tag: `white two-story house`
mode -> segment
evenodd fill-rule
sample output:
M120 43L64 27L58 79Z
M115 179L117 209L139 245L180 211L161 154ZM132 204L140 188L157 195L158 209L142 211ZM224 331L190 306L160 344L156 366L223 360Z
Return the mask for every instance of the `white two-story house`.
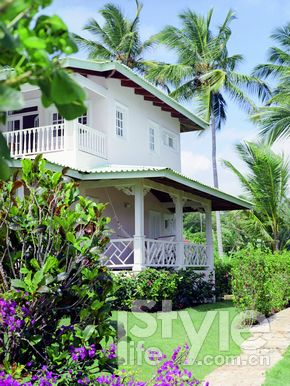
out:
M41 152L55 170L67 165L70 169L67 174L79 181L81 193L95 200L107 203L106 215L111 217L111 240L104 254L104 263L114 269L131 269L137 271L147 266L158 267L195 267L208 272L213 270L213 250L211 212L218 210L229 210L249 208L250 204L242 200L181 175L180 137L182 133L207 129L207 123L196 116L148 82L120 63L109 62L99 63L71 58L66 60L65 66L71 70L71 75L86 91L87 113L73 121L65 121L54 108L45 109L41 103L40 92L36 87L29 85L22 88L26 106L21 110L9 112L6 125L1 128L7 141L13 158L32 157ZM183 239L183 213L192 211L204 213L206 228L206 245L191 244Z

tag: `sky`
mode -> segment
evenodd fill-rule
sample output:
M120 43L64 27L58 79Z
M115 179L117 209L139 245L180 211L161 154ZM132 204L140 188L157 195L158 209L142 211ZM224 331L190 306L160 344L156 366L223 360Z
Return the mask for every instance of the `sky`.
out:
M141 14L140 27L141 36L145 39L158 32L167 24L180 26L178 14L188 8L205 15L209 9L214 8L213 27L218 26L224 19L229 9L233 9L237 17L232 24L232 34L229 46L229 54L240 54L244 55L244 61L237 70L242 73L250 73L257 64L266 62L268 48L274 44L270 37L274 29L286 24L290 19L290 0L163 0L143 0L143 9ZM217 136L217 152L219 175L220 189L233 194L239 194L244 193L236 177L221 164L223 159L229 160L243 172L247 172L235 152L235 144L245 141L254 140L258 137L258 129L250 121L247 115L237 106L227 99L228 107L228 117L227 121ZM201 135L194 133L182 133L181 138L182 172L187 175L206 184L212 185L211 158L211 142L210 133L206 132ZM99 0L54 0L52 5L44 13L58 14L67 24L71 31L86 37L92 37L82 31L83 27L88 19L92 17L102 24L98 10L109 1ZM174 62L175 54L162 46L147 53L147 57L169 62ZM111 0L111 2L120 5L127 17L133 17L135 10L135 0ZM284 141L274 145L274 150L290 156L290 146ZM76 56L86 58L84 53L80 52Z

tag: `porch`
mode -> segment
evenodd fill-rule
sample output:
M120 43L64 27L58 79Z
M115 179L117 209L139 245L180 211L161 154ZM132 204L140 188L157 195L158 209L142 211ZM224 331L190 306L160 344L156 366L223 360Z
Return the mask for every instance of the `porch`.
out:
M128 270L139 271L147 267L153 267L182 268L191 267L208 272L213 271L213 251L211 209L211 201L202 197L175 187L147 179L115 179L112 174L111 179L105 180L83 182L82 193L101 202L107 202L108 206L105 214L112 219L110 240L103 254L102 259L103 264L114 270ZM204 219L206 242L202 244L196 244L183 239L183 221L184 213L199 212Z
M144 237L144 244L142 248L144 251L144 267L165 267L170 268L189 267L193 267L206 270L209 266L206 244L195 244L188 241L180 241L182 242L158 239L152 239ZM134 265L134 238L125 238L123 239L111 239L105 251L106 261L106 265L113 269L133 269ZM182 260L178 261L178 251Z

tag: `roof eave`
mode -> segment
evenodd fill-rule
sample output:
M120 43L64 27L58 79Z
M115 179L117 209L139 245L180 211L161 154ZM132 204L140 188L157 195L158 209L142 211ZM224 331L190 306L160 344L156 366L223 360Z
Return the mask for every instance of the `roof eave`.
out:
M177 111L190 121L192 123L184 123L180 122L181 127L181 131L185 132L192 131L198 131L207 129L210 125L208 123L188 110L172 98L167 95L157 88L152 84L132 71L132 70L120 63L116 62L98 62L73 58L66 58L63 62L63 66L68 68L102 72L111 71L117 71L143 88L154 95L169 106Z

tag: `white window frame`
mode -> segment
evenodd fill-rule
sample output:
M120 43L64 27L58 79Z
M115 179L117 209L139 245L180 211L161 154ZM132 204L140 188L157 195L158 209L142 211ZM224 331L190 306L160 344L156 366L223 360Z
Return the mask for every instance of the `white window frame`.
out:
M148 125L148 143L149 151L153 153L156 153L157 151L157 143L158 133L159 125L154 122L149 120ZM153 142L152 140L153 137ZM153 132L153 136L152 134Z
M57 110L53 111L52 110L51 117L51 125L57 126L60 125L64 123L64 119ZM57 115L57 119L54 119L54 115L56 114Z
M168 149L169 149L176 152L178 151L178 138L176 134L168 130L164 129L163 131L162 140L163 145ZM172 141L172 146L170 146L170 142Z
M121 103L117 103L115 104L114 115L114 129L115 137L123 140L127 138L127 125L128 119L127 114L128 116L128 110L126 106L119 104ZM122 114L122 127L117 128L117 119L118 121L117 114L118 112ZM118 134L118 129L122 130L122 135Z

